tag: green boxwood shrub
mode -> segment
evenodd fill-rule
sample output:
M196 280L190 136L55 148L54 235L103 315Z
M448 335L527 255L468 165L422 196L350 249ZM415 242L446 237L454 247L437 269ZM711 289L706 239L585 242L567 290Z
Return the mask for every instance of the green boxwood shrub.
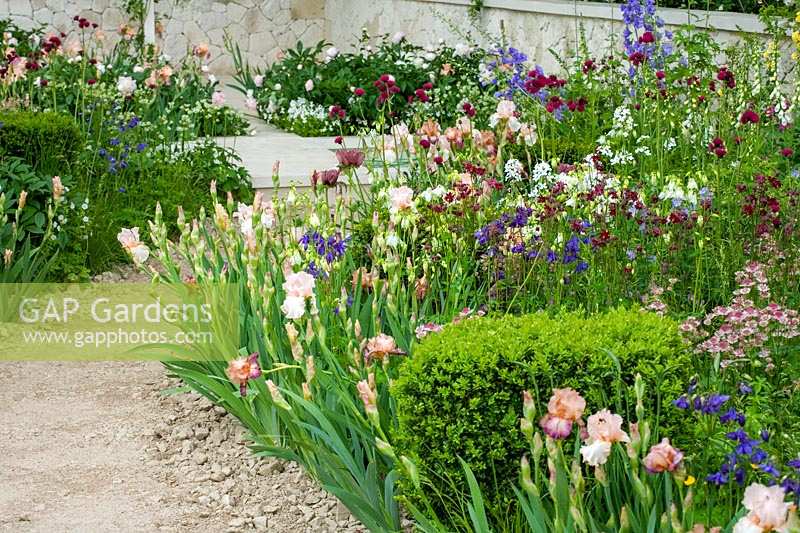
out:
M530 389L538 398L538 416L542 416L552 388L573 387L587 399L587 414L607 406L629 420L634 418L633 381L639 372L647 384L647 407L654 420L661 403L665 405L683 391L690 371L689 356L680 338L677 326L672 320L638 310L617 309L588 317L575 313L562 313L555 316L540 314L466 320L426 339L403 365L393 388L399 422L395 441L399 452L414 458L439 494L452 494L451 482L461 490L462 469L457 458L465 459L493 504L502 505L510 501L518 476L519 461L527 448L519 429L523 389ZM669 415L657 419L663 434L676 438L679 427L676 410L664 409Z
M53 112L12 111L0 113L0 154L21 158L40 172L51 175L61 175L75 162L82 145L82 135L73 118L67 115Z

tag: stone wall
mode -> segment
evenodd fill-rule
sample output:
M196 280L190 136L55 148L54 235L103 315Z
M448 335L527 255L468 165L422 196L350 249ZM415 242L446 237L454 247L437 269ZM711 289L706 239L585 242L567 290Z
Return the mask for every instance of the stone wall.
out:
M485 45L500 35L506 35L506 42L522 50L534 61L549 71L559 70L559 66L551 50L558 56L568 58L572 56L582 32L593 54L600 56L611 47L619 50L620 43L619 36L623 28L619 5L551 0L486 0L476 20L469 18L469 0L327 0L328 39L335 44L352 42L363 26L373 35L404 32L410 41L421 44L431 43L440 38L445 38L452 44L465 41L467 34L477 42ZM710 25L724 30L712 32L719 43L727 43L736 40L736 28L741 27L748 32L757 32L763 29L754 16L737 14L715 13L707 20L692 16L692 22L699 26ZM687 13L683 10L665 9L658 12L672 28L689 21Z
M557 69L558 65L550 50L563 57L571 56L582 30L592 52L599 56L610 46L618 47L618 35L622 28L618 6L586 2L573 3L560 0L485 0L476 25L468 15L469 0L160 0L156 5L156 17L165 30L158 41L166 53L178 58L196 43L210 44L212 71L219 74L231 73L231 59L223 50L226 31L238 44L251 65L272 62L280 49L294 46L298 39L309 45L325 38L342 49L355 42L364 27L373 35L403 31L412 42L427 44L443 38L453 43L467 41L467 35L485 45L494 36L505 34L508 42L521 49L547 70ZM68 30L73 27L72 16L79 15L99 23L112 40L120 24L127 22L120 0L0 0L0 16L7 14L24 26L39 24L58 30ZM736 38L736 28L740 27L749 32L758 32L761 28L755 17L747 15L715 13L704 19L700 17L691 21L701 26L705 23L723 29L714 33L720 42L729 42ZM686 11L666 9L660 12L669 25L687 23Z
M231 72L231 59L224 51L224 37L225 31L237 42L246 58L253 63L272 62L280 49L294 46L298 40L308 43L315 43L325 37L325 0L162 0L156 3L155 14L163 29L158 41L163 50L174 57L180 57L196 43L210 44L211 57L210 68L217 73ZM119 0L0 0L0 17L9 16L18 24L27 28L43 25L48 29L68 32L75 28L72 18L77 14L97 23L106 34L109 46L113 44L120 24L129 22Z

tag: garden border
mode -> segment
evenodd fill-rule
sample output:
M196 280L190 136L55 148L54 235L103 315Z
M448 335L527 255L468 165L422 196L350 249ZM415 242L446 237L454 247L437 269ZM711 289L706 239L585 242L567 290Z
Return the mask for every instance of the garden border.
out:
M621 21L619 14L619 4L579 1L572 2L561 0L483 0L483 8L564 16L578 16L584 18ZM730 32L765 33L765 27L756 15L722 11L712 12L702 10L694 11L672 8L659 8L659 15L669 25L677 26L689 23L705 28ZM423 2L465 6L472 6L471 0L418 0Z

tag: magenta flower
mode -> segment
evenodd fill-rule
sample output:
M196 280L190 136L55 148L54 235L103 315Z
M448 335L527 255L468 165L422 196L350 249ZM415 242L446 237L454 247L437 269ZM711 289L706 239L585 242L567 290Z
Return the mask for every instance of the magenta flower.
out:
M321 171L314 171L311 178L313 188L316 189L317 185L320 184L326 187L333 187L337 184L340 172L338 168L332 169Z
M741 114L740 121L742 124L746 124L750 123L755 124L760 121L760 117L755 111L748 109Z
M345 149L336 151L336 156L339 163L339 169L346 170L358 168L364 163L365 155L363 151L356 149Z

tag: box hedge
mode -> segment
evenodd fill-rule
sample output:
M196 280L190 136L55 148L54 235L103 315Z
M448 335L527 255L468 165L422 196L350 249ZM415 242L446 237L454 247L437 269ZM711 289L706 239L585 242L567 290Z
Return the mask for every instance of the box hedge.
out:
M465 459L474 472L484 492L495 505L511 501L512 487L518 479L518 463L527 448L518 427L522 406L522 391L529 388L538 398L538 416L542 415L552 388L573 387L587 399L587 414L607 406L629 421L634 416L633 381L639 372L647 384L647 407L654 420L659 406L676 397L684 390L690 368L689 355L672 320L638 310L617 309L588 317L574 313L564 313L551 317L545 314L467 320L425 340L402 366L393 388L399 422L395 440L398 452L413 457L439 494L452 494L451 482L465 491L459 457ZM658 420L663 433L677 438L678 419L662 417ZM665 409L674 418L676 410Z
M9 111L0 113L0 155L19 157L40 172L51 175L63 174L69 166L75 162L82 144L82 135L74 119L68 115L52 112Z

